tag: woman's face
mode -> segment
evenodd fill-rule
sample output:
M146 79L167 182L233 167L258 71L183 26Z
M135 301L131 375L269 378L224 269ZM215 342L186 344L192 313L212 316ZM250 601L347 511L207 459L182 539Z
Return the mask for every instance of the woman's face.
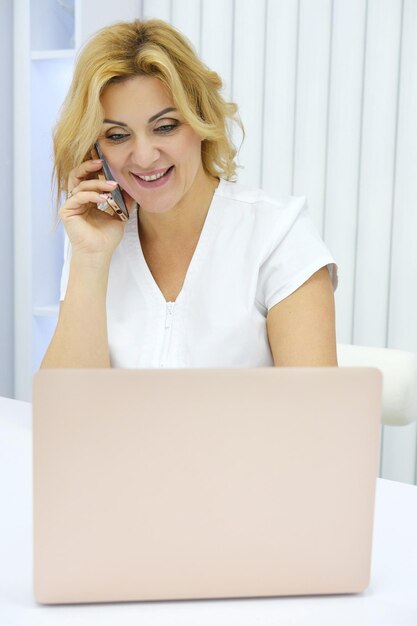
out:
M177 205L192 187L197 185L201 177L205 177L201 157L201 139L183 119L162 82L155 78L146 76L138 76L122 82L111 84L104 90L101 100L104 110L104 121L99 138L99 144L112 172L114 178L125 192L140 204L141 209L152 212L164 212ZM160 176L157 180L143 180L143 177Z

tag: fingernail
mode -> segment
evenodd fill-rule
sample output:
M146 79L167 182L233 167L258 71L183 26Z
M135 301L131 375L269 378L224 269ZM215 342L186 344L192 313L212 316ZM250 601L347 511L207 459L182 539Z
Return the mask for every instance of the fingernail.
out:
M117 182L115 181L106 181L106 185L113 187L115 187L117 184Z
M99 194L99 197L106 201L109 199L110 195L111 194Z
M97 164L102 163L102 159L96 159L91 161L93 162L91 163Z

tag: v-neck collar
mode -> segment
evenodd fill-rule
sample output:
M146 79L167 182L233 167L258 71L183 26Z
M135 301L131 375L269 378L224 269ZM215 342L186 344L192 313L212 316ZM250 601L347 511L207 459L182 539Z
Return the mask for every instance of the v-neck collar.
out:
M154 278L145 259L139 235L138 222L138 206L136 202L130 210L130 218L126 226L125 236L127 237L127 242L132 271L139 286L142 290L146 289L147 293L156 300L166 305L172 302L167 302ZM222 178L215 190L194 252L187 270L182 287L175 301L175 304L181 300L189 289L198 267L205 257L208 245L210 243L216 219L217 194L222 186Z

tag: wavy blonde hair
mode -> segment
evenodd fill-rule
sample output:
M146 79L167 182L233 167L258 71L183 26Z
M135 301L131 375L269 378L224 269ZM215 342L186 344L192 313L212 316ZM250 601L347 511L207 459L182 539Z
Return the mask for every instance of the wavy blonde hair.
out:
M61 108L60 115L53 132L54 162L52 177L56 184L56 199L59 204L60 194L65 190L70 171L82 162L91 158L90 151L101 130L103 115L100 97L107 85L141 75L156 77L167 87L176 107L195 132L202 138L202 161L205 171L212 176L233 180L236 176L237 165L235 159L237 152L231 139L229 122L235 122L240 128L244 139L244 129L237 112L237 105L232 102L226 102L220 93L223 83L219 75L202 63L191 44L182 34L169 24L158 19L142 20L137 19L131 22L120 22L101 30L88 41L79 54L70 88Z

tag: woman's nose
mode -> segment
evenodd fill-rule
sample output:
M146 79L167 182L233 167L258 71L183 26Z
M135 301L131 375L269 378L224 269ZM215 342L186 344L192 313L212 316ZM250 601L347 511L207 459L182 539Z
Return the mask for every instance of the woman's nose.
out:
M141 136L136 139L134 144L132 157L135 164L142 170L147 170L159 159L160 151L156 144L155 138Z

